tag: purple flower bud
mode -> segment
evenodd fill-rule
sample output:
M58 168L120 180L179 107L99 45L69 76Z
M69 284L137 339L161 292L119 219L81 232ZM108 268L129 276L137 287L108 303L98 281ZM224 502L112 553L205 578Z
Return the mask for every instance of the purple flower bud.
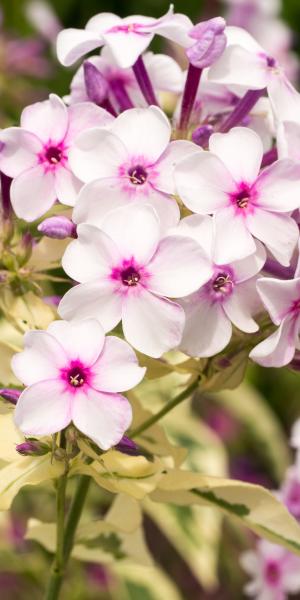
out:
M105 78L97 68L89 61L85 61L83 64L85 85L88 98L97 105L101 106L103 102L104 102L108 95L109 87L108 83Z
M76 226L71 220L64 216L54 216L45 219L40 223L38 227L38 231L42 233L46 236L50 238L59 239L64 239L70 237L77 238Z
M192 139L194 143L202 147L206 147L208 145L209 139L214 130L212 126L210 125L202 125L195 129L192 134Z
M119 443L114 448L120 452L130 455L136 456L140 454L138 447L133 440L132 440L125 436L123 436Z
M1 396L7 401L15 405L16 405L20 395L21 395L21 391L16 389L15 389L3 388L5 389L0 389L0 396Z
M189 33L189 36L198 41L186 50L187 56L191 64L196 67L202 69L208 67L218 59L225 50L227 41L224 31L226 24L225 20L221 17L217 17L207 21L201 22L194 27Z
M41 456L46 454L50 452L50 447L46 444L37 440L28 440L16 446L16 451L23 456Z

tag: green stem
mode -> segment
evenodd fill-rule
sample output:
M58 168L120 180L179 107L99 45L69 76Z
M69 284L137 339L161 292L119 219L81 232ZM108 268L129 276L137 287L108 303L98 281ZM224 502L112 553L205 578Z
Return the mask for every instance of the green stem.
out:
M184 391L169 402L157 413L153 415L130 433L130 438L132 439L138 436L149 428L178 405L184 400L191 395L193 391L197 389L199 382L198 378L187 387Z
M76 531L82 512L84 504L88 491L91 481L90 476L85 475L81 475L78 480L77 489L74 496L69 513L65 529L64 552L64 557L65 565L68 561L73 547L74 539Z
M49 582L45 597L45 600L55 600L58 596L62 585L65 567L64 562L64 530L65 508L66 489L67 481L67 472L58 479L57 490L57 522L56 545L56 554L53 563Z

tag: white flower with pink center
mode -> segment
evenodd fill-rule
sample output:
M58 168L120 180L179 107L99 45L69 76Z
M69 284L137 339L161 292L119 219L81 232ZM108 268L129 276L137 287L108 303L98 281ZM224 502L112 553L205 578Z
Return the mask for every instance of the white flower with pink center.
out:
M115 109L119 110L117 98L117 89L120 84L124 87L134 105L143 107L147 105L138 85L137 81L132 69L122 69L117 64L108 48L105 47L102 51L100 56L92 56L88 58L88 62L92 63L104 77L109 86L108 93L108 97ZM168 91L177 94L181 93L184 81L184 74L177 62L169 56L162 54L156 54L148 52L142 57L154 90L158 92ZM69 100L70 104L88 101L90 100L87 93L85 82L83 65L81 65L71 81Z
M258 292L274 324L278 326L277 330L254 348L250 353L250 357L256 362L264 366L273 367L278 367L286 365L293 359L296 349L299 349L300 317L300 276L299 268L295 275L295 279L289 280L283 280L272 278L262 278L257 281L257 286Z
M207 268L200 246L192 239L173 234L161 238L159 219L151 206L132 205L116 209L108 214L103 221L100 229L92 225L82 224L77 228L78 238L67 247L63 259L63 267L67 274L81 284L67 291L60 304L59 312L62 317L68 319L92 316L98 318L106 331L113 329L121 319L125 338L136 348L149 356L158 357L167 351L178 346L181 340L184 323L184 311L179 304L168 299L183 297L195 291L203 281L207 281Z
M173 6L171 5L169 11L162 17L158 19L137 15L130 16L123 19L112 13L101 13L91 18L86 25L85 29L66 29L59 33L57 40L57 53L59 61L65 66L69 66L90 51L105 45L109 48L118 65L122 68L131 67L150 44L155 33L184 46L188 46L192 43L187 33L192 29L193 25L188 16L178 13L173 14Z
M232 324L242 331L249 333L257 331L259 327L252 317L256 313L259 306L259 299L255 288L256 276L263 266L266 258L266 254L262 245L256 241L256 252L249 257L227 264L216 264L214 254L214 247L213 218L205 216L192 215L182 220L177 230L185 236L190 236L197 241L202 248L206 263L206 279L196 292L180 301L186 315L186 322L180 349L192 356L207 357L214 355L224 349L230 341L232 334Z
M191 142L183 140L170 142L171 128L169 121L163 112L155 106L142 109L130 109L118 116L113 122L109 130L102 128L97 128L84 132L77 137L75 144L70 153L70 164L75 175L84 182L95 182L81 190L80 201L89 203L91 195L99 197L95 201L112 207L134 201L150 204L154 207L163 223L168 222L172 227L179 221L179 209L177 203L171 196L175 194L174 167L179 160L192 153L199 152L199 148ZM107 191L103 193L103 182Z
M263 242L278 261L285 266L289 265L291 257L299 237L298 227L289 213L300 207L300 165L290 160L279 160L260 172L263 150L262 141L254 131L244 128L238 127L225 134L216 133L211 136L209 143L210 151L194 153L179 162L175 168L175 179L179 195L187 207L194 212L202 214L213 214L216 235L215 246L215 255L217 262L229 262L243 258L256 251L255 238Z
M15 411L15 423L25 435L49 435L62 430L72 422L83 433L89 437L102 449L106 450L118 443L131 423L132 417L131 407L127 399L118 393L134 388L143 378L145 370L139 366L134 352L127 343L116 337L105 337L102 327L96 319L70 322L56 321L50 324L47 331L39 330L27 332L24 339L25 349L12 358L12 368L16 376L27 386L19 398Z
M243 568L252 579L244 588L246 595L253 597L257 600L285 600L290 593L295 593L300 591L300 558L280 546L271 543L265 540L259 540L255 551L248 551L243 553L241 557L241 564Z
M81 103L67 108L61 99L52 93L48 100L31 105L24 109L21 116L21 126L4 129L0 133L0 141L3 145L0 154L0 169L7 175L14 178L11 188L11 200L14 210L18 217L28 221L32 221L40 217L49 210L57 199L64 204L74 206L79 191L82 186L81 182L72 172L69 165L69 153L77 134L96 125L104 127L108 125L113 121L113 117L103 109L91 103Z

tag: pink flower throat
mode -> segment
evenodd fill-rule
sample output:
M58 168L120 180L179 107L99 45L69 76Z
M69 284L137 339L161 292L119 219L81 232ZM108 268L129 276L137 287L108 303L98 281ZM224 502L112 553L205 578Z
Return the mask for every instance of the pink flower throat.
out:
M142 185L146 182L148 175L146 171L143 166L139 165L136 165L128 170L128 173L130 181L133 185Z
M275 586L279 582L281 574L279 566L277 562L275 561L270 561L266 564L265 569L265 577L268 584L271 585Z
M90 379L90 370L83 365L80 361L72 361L68 367L61 370L61 378L68 383L69 386L75 391L76 389L81 387L88 383Z

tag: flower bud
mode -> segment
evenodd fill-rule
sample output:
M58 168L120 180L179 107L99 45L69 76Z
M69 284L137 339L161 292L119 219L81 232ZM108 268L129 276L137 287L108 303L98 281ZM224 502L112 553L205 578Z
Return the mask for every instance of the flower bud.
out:
M83 64L85 85L87 95L90 100L96 104L100 106L108 96L108 92L109 88L108 84L105 78L101 73L96 67L96 66L89 61L85 61Z
M46 454L50 452L50 447L46 444L37 440L26 440L26 441L16 446L16 451L23 456L41 456Z
M137 444L132 440L125 436L123 436L119 443L114 448L120 452L130 455L136 456L140 454Z
M192 65L201 69L208 67L214 63L221 55L225 49L227 41L224 31L226 24L225 20L221 17L217 17L207 21L201 22L195 26L193 28L189 33L190 37L196 40L196 43L189 47L186 51L187 57Z
M16 405L19 397L21 395L21 391L20 390L5 388L1 389L0 390L0 396L12 404Z
M210 125L202 125L195 129L192 134L192 138L193 142L199 146L203 147L207 147L209 140L210 137L214 130L212 126Z
M44 219L38 226L38 231L50 238L59 239L64 239L70 237L77 238L76 226L71 220L64 216L55 216Z

